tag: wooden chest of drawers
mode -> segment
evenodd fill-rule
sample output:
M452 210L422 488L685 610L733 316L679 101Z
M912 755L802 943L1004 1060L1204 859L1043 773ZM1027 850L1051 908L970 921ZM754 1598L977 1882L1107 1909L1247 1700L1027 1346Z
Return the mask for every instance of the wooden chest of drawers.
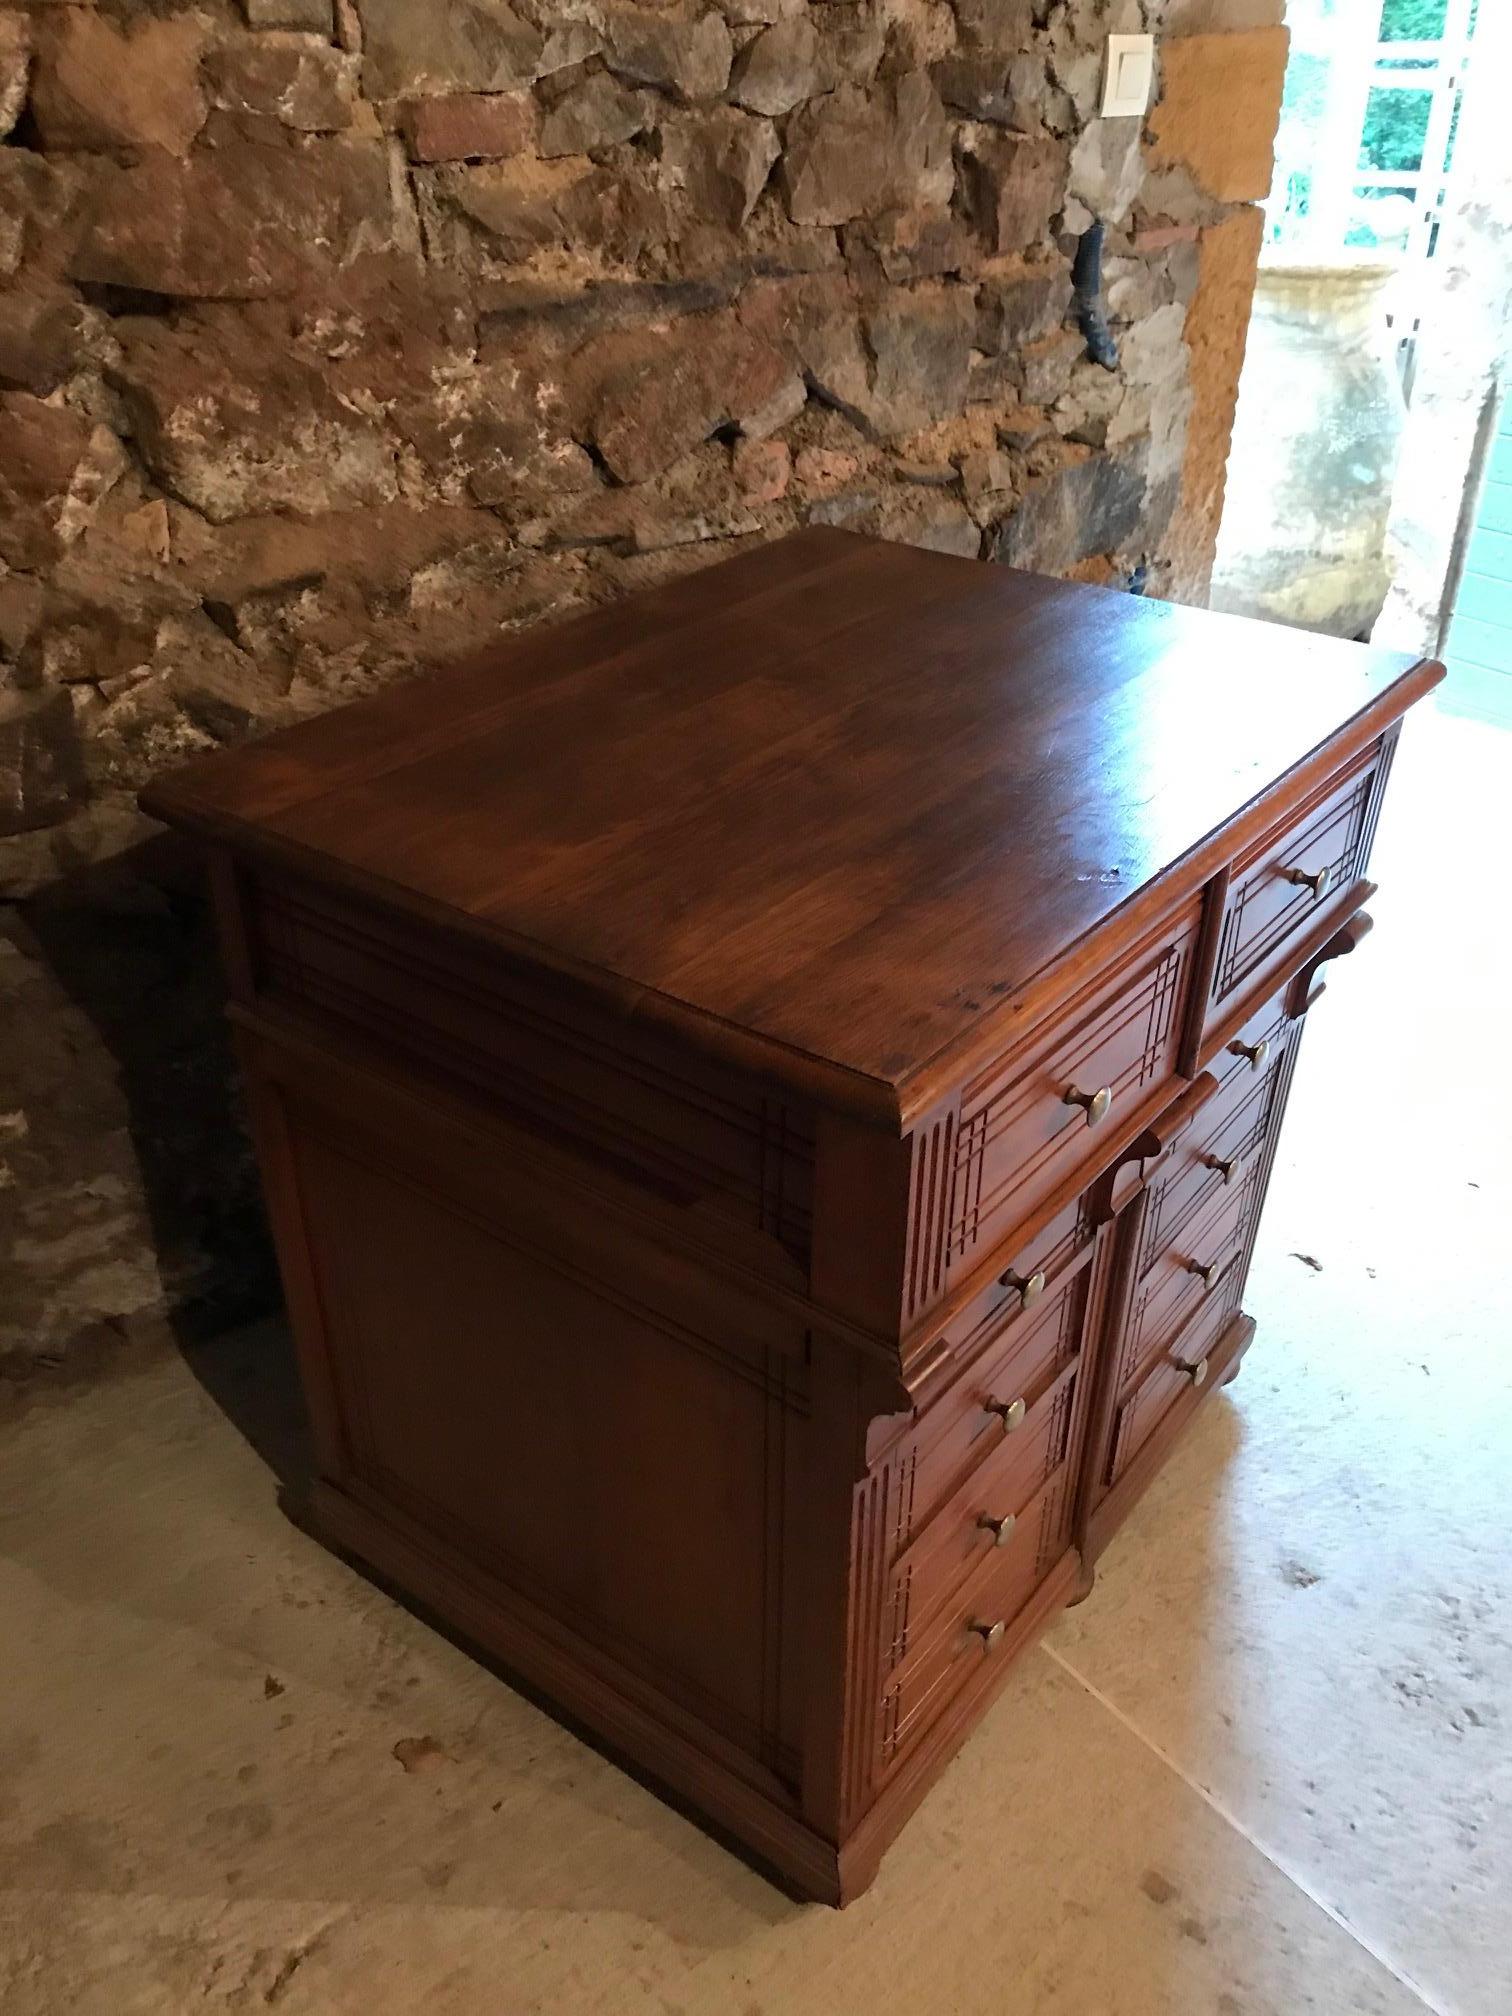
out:
M1025 1643L1089 1581L1097 1552L1251 1337L1241 1298L1301 1029L1323 966L1364 935L1367 861L1400 716L1440 675L1436 665L815 530L179 774L144 802L207 844L249 1097L319 1458L310 1518L704 1813L805 1894L852 1897Z

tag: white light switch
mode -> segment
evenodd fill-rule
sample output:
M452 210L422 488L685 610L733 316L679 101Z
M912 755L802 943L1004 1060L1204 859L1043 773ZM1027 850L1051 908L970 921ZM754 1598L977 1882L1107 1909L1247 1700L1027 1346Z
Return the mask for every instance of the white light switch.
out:
M1108 36L1101 112L1104 117L1139 116L1147 110L1153 74L1154 36L1147 34Z

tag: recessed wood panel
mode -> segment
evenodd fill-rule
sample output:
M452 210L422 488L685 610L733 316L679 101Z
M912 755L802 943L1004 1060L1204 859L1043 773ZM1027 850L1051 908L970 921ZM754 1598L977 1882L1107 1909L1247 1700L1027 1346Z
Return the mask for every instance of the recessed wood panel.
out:
M802 1360L730 1345L607 1280L594 1280L510 1239L508 1228L473 1219L397 1169L380 1169L308 1125L295 1128L297 1163L334 1350L336 1383L355 1476L585 1638L600 1644L774 1766L796 1755L800 1703L783 1697L782 1592L777 1571L792 1480L792 1425L802 1398Z

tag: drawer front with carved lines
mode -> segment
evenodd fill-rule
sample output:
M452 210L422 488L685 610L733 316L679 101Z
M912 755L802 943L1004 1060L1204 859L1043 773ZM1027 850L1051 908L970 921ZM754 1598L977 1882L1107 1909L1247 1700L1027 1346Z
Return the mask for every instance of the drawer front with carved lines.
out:
M1365 873L1395 740L1386 737L1298 813L1291 814L1235 865L1225 905L1210 998L1215 1009L1264 972L1285 967L1293 942L1301 939L1330 899L1355 884Z
M1116 1483L1161 1422L1182 1399L1207 1385L1207 1356L1231 1316L1238 1310L1243 1288L1242 1269L1234 1267L1191 1315L1164 1355L1146 1373L1117 1411L1106 1483Z
M885 1772L903 1756L912 1740L935 1722L959 1686L992 1655L1017 1616L1067 1545L1072 1480L1069 1465L1061 1467L1020 1515L1008 1544L989 1553L951 1601L939 1611L934 1629L919 1634L898 1666L887 1676L881 1698L878 1734L879 1766Z
M1122 1390L1165 1350L1194 1312L1212 1299L1226 1274L1237 1270L1261 1186L1261 1163L1252 1162L1236 1185L1221 1187L1205 1211L1192 1215L1183 1237L1170 1242L1137 1283L1129 1313L1117 1383Z
M1010 1309L1002 1327L935 1402L920 1415L902 1454L891 1459L900 1465L905 1487L896 1544L904 1546L928 1524L967 1472L1010 1441L1017 1441L1044 1395L1081 1355L1090 1269L1080 1264L1030 1310Z
M1021 1313L1030 1313L1057 1286L1066 1270L1089 1249L1094 1231L1088 1197L1084 1194L1075 1198L1005 1263L986 1289L971 1299L945 1327L942 1342L952 1364L962 1365L1001 1332L1006 1324Z
M1219 1080L1217 1091L1200 1112L1188 1135L1179 1141L1169 1163L1152 1181L1136 1266L1141 1278L1176 1245L1185 1241L1224 1190L1237 1190L1271 1134L1278 1093L1284 1082L1283 1062L1295 1037L1297 1025L1288 1019L1278 997L1265 1005L1243 1028L1210 1068Z
M1111 1129L1153 1101L1174 1078L1199 913L1196 900L1130 953L1111 980L1105 975L1057 1013L1049 1029L1037 1031L964 1088L950 1194L945 1271L970 1260L1025 1221L1061 1187L1095 1171ZM910 1304L922 1299L911 1283Z
M883 1658L884 1671L899 1665L919 1638L929 1632L942 1607L965 1575L982 1564L987 1556L1012 1543L1028 1504L1067 1458L1081 1366L1079 1359L1066 1367L1042 1394L1014 1432L1007 1433L903 1551L895 1564L884 1627L888 1641Z

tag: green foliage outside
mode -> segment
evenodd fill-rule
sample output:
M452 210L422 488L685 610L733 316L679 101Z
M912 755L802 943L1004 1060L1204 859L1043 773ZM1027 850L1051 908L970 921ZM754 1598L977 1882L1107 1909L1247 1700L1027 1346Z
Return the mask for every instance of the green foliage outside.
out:
M1316 136L1325 111L1332 54L1330 39L1340 11L1358 5L1360 0L1288 0L1287 18L1293 37L1276 150L1276 177L1266 219L1269 237L1288 240L1305 228L1312 206ZM1368 93L1357 159L1359 168L1405 178L1401 184L1356 191L1345 239L1353 245L1401 243L1413 177L1421 167L1431 108L1431 86L1436 67L1433 57L1403 56L1393 68L1422 74L1422 88L1374 85ZM1437 43L1446 28L1449 0L1381 0L1376 39L1383 43ZM1375 21L1357 21L1358 31L1370 37ZM1470 22L1472 28L1480 0L1472 0ZM1392 61L1383 49L1383 64Z

